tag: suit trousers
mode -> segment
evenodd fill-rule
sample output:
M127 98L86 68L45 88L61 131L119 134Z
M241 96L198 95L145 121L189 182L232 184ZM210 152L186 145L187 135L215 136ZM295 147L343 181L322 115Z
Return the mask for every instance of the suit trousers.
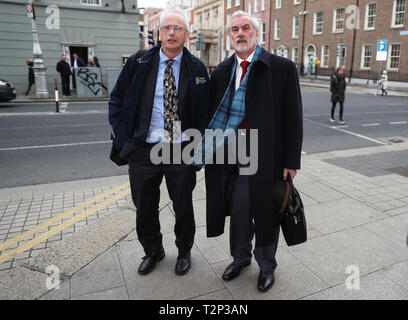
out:
M230 252L234 263L242 265L250 263L252 256L251 252L252 248L252 243L255 233L254 217L251 214L250 205L251 201L250 196L250 176L246 175L239 175L239 171L240 163L234 168L229 165L229 174L234 175L235 181L232 190L230 205ZM275 236L273 243L267 246L257 246L255 243L254 255L259 267L262 272L271 272L278 266L275 257L277 249L279 238L280 225L269 227Z
M194 242L195 230L195 225L192 196L192 193L196 183L196 172L191 165L181 164L153 164L150 159L150 150L154 144L143 143L139 143L136 148L129 156L129 176L131 188L132 199L136 207L136 229L139 240L147 255L160 251L163 247L161 229L159 218L160 186L163 178L165 176L168 193L173 203L173 207L175 215L175 222L174 231L176 238L175 242L180 254L190 252Z

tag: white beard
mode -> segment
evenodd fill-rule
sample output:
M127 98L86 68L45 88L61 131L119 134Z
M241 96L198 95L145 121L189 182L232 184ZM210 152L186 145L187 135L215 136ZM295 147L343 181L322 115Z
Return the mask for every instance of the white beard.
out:
M238 47L235 42L235 41L239 40L237 39L231 43L231 44L233 48L236 52L245 52L250 50L257 42L257 38L256 37L251 40L253 41L248 41L248 44L244 46L240 46Z

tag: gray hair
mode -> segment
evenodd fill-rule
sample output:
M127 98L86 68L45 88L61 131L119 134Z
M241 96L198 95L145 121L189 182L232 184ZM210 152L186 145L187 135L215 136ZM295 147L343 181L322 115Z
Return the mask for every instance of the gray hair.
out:
M227 26L227 31L229 34L231 27L231 21L236 17L245 16L249 18L255 30L259 32L260 30L260 20L254 16L248 13L241 10L235 11L232 15L228 25Z
M182 9L177 7L172 7L174 8L167 8L161 12L160 17L160 24L161 26L163 21L165 17L165 16L171 13L175 13L179 15L183 18L185 25L185 26L187 29L189 28L188 23L188 17L186 11Z

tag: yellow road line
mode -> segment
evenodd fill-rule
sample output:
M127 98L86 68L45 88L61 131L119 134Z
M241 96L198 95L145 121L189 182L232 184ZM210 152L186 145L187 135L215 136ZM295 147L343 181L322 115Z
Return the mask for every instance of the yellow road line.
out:
M69 216L91 204L117 191L129 186L129 183L125 183L97 196L93 198L88 200L80 205L75 207L52 218L21 234L0 244L0 251L2 251L7 248L8 248L14 244L19 242L38 232L56 222L64 218Z
M0 257L0 264L19 254L24 252L29 249L42 242L66 228L74 224L101 209L116 201L121 198L125 197L127 195L131 193L130 188L115 196L80 214L70 219L64 223L27 242L13 250L1 256Z

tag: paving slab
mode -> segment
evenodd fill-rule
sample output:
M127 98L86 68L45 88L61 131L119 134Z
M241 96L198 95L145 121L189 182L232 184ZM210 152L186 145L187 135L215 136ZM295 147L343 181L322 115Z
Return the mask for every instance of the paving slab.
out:
M0 272L0 300L31 300L35 299L49 291L46 286L46 283L48 276L47 274L31 270L21 267L13 268L15 269Z
M397 246L407 249L407 255L408 253L407 243L408 231L408 212L395 217L391 217L364 225L364 229L365 228L375 233L379 236L393 243Z
M76 297L71 298L71 300L128 300L128 296L125 285L121 287L110 289L109 290L101 291L94 293Z
M356 200L348 198L349 199L340 199L333 201L313 205L305 206L305 214L307 219L307 223L311 225L315 229L322 234L326 234L350 228L386 218L388 216L379 211L367 206Z
M364 275L402 261L408 259L408 253L406 249L402 248L370 231L362 227L356 227L316 238L310 240L303 244L291 247L288 247L289 252L311 270L320 278L330 285L334 286L344 282L347 277L346 271L349 266L357 266L360 271L360 275Z
M382 274L402 287L406 290L408 290L408 261L404 261L391 266L385 268L379 271L382 273Z
M347 287L345 282L336 286L309 296L304 298L306 300L408 300L408 291L402 288L397 284L383 275L380 271L379 271L360 277L359 284L359 289L355 289L351 286ZM356 284L353 279L352 284Z
M310 270L288 252L287 248L278 248L276 258L278 265L275 271L275 284L268 292L264 293L259 292L257 288L257 281L259 274L259 268L255 260L252 261L251 265L243 269L238 277L230 281L223 282L235 299L244 300L275 300L298 299L315 292L330 287L323 280L318 277ZM218 263L213 265L214 271L221 277L229 263Z
M61 283L59 289L55 289L49 292L40 298L39 300L70 300L71 296L70 284L70 280L68 280Z
M112 247L71 277L71 297L73 298L103 291L114 288L121 287L125 285L117 253L115 247Z
M80 270L84 266L95 259L98 255L104 252L135 229L135 212L124 210L118 210L115 212L104 216L96 221L85 229L83 229L58 243L54 246L49 248L24 264L24 266L30 269L45 272L47 266L55 265L59 268L61 276L70 277Z
M176 299L188 299L217 291L225 288L222 282L217 276L198 249L194 246L192 250L192 266L190 271L185 275L181 276L177 276L174 271L175 266L178 253L174 243L175 238L173 234L169 234L162 238L166 254L165 258L160 262L152 272L145 276L141 276L137 272L138 267L144 254L142 247L137 241L132 241L120 242L117 246L120 260L129 296L129 299L139 300L154 299L160 300L165 299L171 300Z
M228 291L228 289L223 289L216 292L204 295L197 297L191 299L194 300L233 300L233 296L232 296L231 292Z

